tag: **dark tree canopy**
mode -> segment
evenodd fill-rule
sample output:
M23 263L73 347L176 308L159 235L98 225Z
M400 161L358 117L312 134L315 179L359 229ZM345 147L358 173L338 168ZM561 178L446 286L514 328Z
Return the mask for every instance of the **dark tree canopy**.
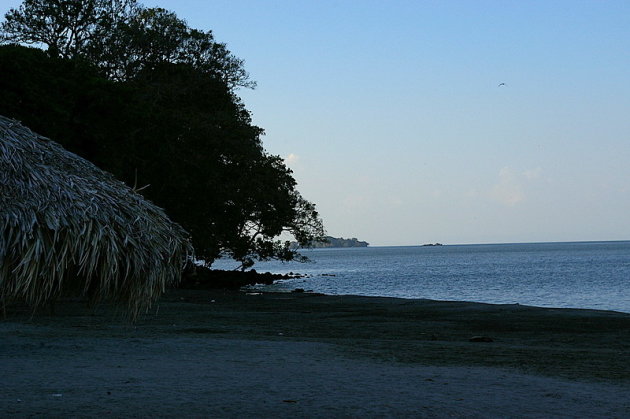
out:
M34 130L62 143L65 147L111 172L166 210L170 217L190 232L198 255L210 262L222 254L228 254L249 267L254 261L272 258L290 260L299 256L287 242L276 239L283 232L290 232L303 245L323 237L323 227L314 205L301 197L291 172L280 157L267 154L261 144L262 129L253 125L249 113L234 92L235 87L252 85L240 59L233 57L224 44L216 43L211 33L193 30L174 14L162 9L147 9L132 0L49 1L26 0L19 9L9 11L2 25L5 43L47 44L47 51L12 45L0 46L0 114L21 120Z
M243 61L230 53L225 44L216 42L211 31L202 31L191 28L174 13L161 8L146 8L135 0L24 0L20 7L10 9L5 15L5 20L0 27L2 40L6 43L12 43L45 46L50 57L73 58L82 57L103 70L109 79L126 80L136 77L143 69L152 69L164 63L187 64L207 74L221 79L232 89L239 87L255 87L243 65Z
M22 44L46 46L49 54L54 57L73 58L80 54L84 54L99 43L104 36L120 23L136 13L138 8L136 0L24 0L20 7L10 9L5 15L5 20L1 25L3 41Z

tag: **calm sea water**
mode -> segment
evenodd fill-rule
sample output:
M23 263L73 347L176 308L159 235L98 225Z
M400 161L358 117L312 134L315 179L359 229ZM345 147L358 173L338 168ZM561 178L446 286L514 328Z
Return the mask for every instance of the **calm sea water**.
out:
M280 282L262 289L277 291L288 291L298 288L334 295L351 294L360 295L471 301L493 303L515 303L545 307L589 308L630 312L630 241L618 242L595 242L465 245L430 247L380 247L337 249L313 249L302 252L313 261L307 264L270 262L257 264L254 268L261 272L285 273L298 272L310 276ZM227 269L234 267L234 262L218 261L213 267Z

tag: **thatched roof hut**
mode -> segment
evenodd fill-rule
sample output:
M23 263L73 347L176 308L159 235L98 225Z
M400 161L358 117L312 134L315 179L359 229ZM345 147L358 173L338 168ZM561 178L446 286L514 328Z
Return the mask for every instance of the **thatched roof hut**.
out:
M0 116L0 303L9 300L22 300L35 307L51 302L60 295L85 295L93 301L109 300L123 306L134 318L164 291L167 285L178 282L184 264L193 253L186 231L170 220L163 211L114 177L49 139L36 134L13 120Z

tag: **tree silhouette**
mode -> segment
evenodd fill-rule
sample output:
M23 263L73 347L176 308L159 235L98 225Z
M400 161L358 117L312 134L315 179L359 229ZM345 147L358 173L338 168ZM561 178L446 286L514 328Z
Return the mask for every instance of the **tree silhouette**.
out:
M276 239L283 232L289 232L303 245L323 238L324 230L315 206L300 196L291 172L280 157L266 154L261 141L262 129L252 125L250 114L235 93L238 87L253 87L242 61L232 55L224 44L215 42L212 33L192 29L173 13L160 8L148 9L131 0L50 1L27 0L17 9L10 9L2 26L4 43L24 43L47 47L46 51L12 45L0 47L0 114L19 119L36 131L48 136L118 177L164 208L171 217L190 232L198 255L210 262L226 253L249 267L255 260L276 259L289 260L299 257L288 241Z

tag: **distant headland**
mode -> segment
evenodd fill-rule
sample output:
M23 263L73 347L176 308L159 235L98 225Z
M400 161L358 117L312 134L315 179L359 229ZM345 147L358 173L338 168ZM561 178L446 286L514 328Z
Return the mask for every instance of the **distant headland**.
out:
M361 241L356 238L337 238L330 236L325 236L324 239L326 240L319 242L312 242L308 247L317 248L341 248L364 247L368 247L369 243L365 241ZM297 247L297 242L293 244Z
M341 247L345 248L348 247L368 247L369 243L365 241L361 241L356 238L351 238L347 239L343 238L337 238L329 236L325 236L326 242L322 242L314 243L314 247L322 247L326 248Z

